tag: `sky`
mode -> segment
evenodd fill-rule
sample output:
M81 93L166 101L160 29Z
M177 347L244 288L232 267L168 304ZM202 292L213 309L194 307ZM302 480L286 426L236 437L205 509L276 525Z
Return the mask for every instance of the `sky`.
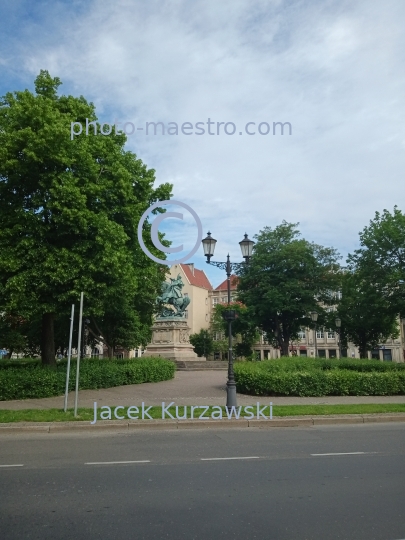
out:
M0 95L13 90L34 89L34 79L42 68L63 81L59 93L83 96L94 103L100 122L133 122L136 133L128 137L127 147L156 172L156 183L173 183L173 198L190 205L201 219L204 235L209 229L218 241L214 260L224 261L228 252L234 262L242 261L238 243L246 232L251 238L266 226L275 227L283 221L297 223L304 239L338 249L343 259L359 246L359 233L379 211L397 206L405 212L405 104L405 2L401 0L192 0L80 0L66 1L0 0ZM189 214L185 222L169 220L162 227L174 245L194 246L198 231ZM226 277L223 271L206 265L201 248L190 261L204 269L215 287ZM177 123L179 135L146 134L147 122ZM206 133L198 136L195 123L202 122ZM286 122L283 136L279 125L273 135L273 123Z

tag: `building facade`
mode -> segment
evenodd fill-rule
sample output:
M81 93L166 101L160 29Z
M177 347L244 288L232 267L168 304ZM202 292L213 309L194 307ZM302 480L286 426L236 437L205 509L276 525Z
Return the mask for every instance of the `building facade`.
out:
M190 334L197 333L202 329L208 329L210 326L210 318L211 312L209 302L209 296L212 286L203 270L196 269L194 263L188 264L179 264L173 265L170 269L170 278L175 279L180 273L184 286L182 290L183 296L187 296L191 299L186 312L187 323L190 328Z

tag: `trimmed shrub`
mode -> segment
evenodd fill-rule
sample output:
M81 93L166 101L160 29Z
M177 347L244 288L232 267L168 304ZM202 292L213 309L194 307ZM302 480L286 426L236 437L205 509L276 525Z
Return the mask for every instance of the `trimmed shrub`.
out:
M235 363L235 378L238 392L255 395L317 397L332 395L340 396L345 395L386 395L405 394L405 364L386 364L381 362L362 360L358 361L306 359L281 359L273 361L266 361L258 363Z
M148 382L157 382L173 378L176 368L174 362L159 358L120 360L115 361L94 359L83 359L80 364L80 374L79 389L96 389ZM0 370L0 401L22 399L49 397L63 395L65 391L66 377L66 362L61 362L56 369L45 367L34 363L17 367L12 365ZM75 386L76 374L76 361L72 361L70 373L69 390L73 390Z

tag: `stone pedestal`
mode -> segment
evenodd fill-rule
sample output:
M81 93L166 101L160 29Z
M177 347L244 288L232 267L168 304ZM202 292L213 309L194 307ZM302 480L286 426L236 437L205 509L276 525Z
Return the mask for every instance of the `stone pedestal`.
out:
M169 317L167 318L157 318L153 326L152 341L147 347L143 357L159 356L174 361L205 361L206 358L198 357L189 341L189 327L186 320L178 317Z

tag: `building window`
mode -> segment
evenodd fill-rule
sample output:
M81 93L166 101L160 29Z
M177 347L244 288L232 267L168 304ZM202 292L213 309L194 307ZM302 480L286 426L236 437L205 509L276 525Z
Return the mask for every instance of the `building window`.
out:
M208 321L208 314L205 315L205 320Z
M330 339L334 339L335 337L335 332L331 330L329 330L327 334L327 338Z
M299 352L300 356L307 357L307 351L305 350L300 350Z
M392 350L390 349L383 349L383 360L386 361L392 361Z
M187 319L188 319L188 310L185 310L184 313L184 318Z
M212 302L213 300L213 302L214 307L217 303L218 305L219 299L218 297L213 297Z
M227 303L227 297L225 296L223 297L221 297L221 303Z
M305 339L306 335L306 332L304 328L301 328L299 332L298 333L298 338L302 340Z
M336 349L330 349L328 350L329 354L329 358L335 358L337 357L336 353Z
M379 349L373 349L371 352L371 358L374 359L378 359L379 361L380 357Z
M322 349L318 350L318 357L323 358L324 358L326 357L326 353L325 349Z
M220 352L214 352L214 360L220 360Z
M205 299L205 304L208 305L208 298Z
M321 330L317 330L316 333L316 338L319 339L323 339L324 337L324 333L323 329Z
M270 357L270 350L264 350L264 357L265 359L269 359Z

